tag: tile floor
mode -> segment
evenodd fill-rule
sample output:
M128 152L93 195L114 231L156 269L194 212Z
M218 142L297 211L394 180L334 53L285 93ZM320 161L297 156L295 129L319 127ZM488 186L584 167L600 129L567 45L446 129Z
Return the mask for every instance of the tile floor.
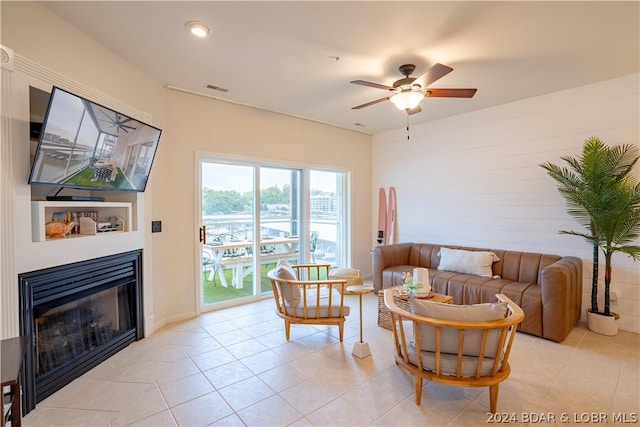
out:
M45 400L22 420L25 426L233 426L237 425L260 426L475 426L506 423L520 425L547 423L570 425L638 423L640 408L640 335L621 331L616 337L602 337L589 331L580 323L562 344L520 334L516 337L511 364L513 374L501 385L498 406L501 416L491 419L488 415L488 390L456 388L429 383L424 386L422 404L415 406L412 378L396 367L392 357L391 332L376 326L377 302L373 293L364 297L365 340L371 345L372 357L357 359L350 353L359 333L358 296L347 296L352 312L346 325L344 343L337 339L337 327L292 325L290 342L285 341L282 320L276 317L272 300L211 312L191 320L169 325L147 338L133 344Z

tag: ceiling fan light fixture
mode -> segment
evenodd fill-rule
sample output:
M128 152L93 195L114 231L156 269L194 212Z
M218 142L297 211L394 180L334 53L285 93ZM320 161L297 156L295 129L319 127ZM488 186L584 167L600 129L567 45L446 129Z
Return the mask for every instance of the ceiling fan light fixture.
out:
M400 92L392 96L390 99L398 109L403 110L409 110L415 108L420 102L424 98L424 94L421 92L407 91L403 91L405 92Z
M205 37L209 35L210 31L209 27L205 24L201 22L195 21L189 21L185 25L189 32L195 36L200 37Z

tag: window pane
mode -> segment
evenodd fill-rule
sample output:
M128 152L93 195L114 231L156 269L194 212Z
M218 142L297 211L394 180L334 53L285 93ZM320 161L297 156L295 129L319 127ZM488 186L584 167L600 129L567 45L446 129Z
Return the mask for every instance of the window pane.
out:
M317 236L317 244L312 254L312 262L325 262L344 267L346 256L344 252L344 238L343 221L344 213L342 195L342 173L329 171L310 170L310 214L311 234Z
M248 166L213 163L202 163L202 223L206 228L206 243L203 247L203 296L202 301L205 305L254 295L252 263L252 242L254 218L253 209L254 191L254 167Z
M261 289L263 293L271 293L271 285L266 273L276 265L278 259L285 259L294 264L299 262L300 204L300 170L261 167L260 172L260 228L261 232L260 261L262 275L261 280Z

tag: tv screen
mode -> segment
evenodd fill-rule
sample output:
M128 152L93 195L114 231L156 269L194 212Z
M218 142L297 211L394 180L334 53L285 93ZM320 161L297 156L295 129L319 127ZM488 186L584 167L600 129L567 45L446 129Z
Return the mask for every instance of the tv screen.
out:
M42 184L93 190L144 191L147 183L161 133L160 129L132 118L57 87L53 87L48 106L40 132L29 178L29 184Z

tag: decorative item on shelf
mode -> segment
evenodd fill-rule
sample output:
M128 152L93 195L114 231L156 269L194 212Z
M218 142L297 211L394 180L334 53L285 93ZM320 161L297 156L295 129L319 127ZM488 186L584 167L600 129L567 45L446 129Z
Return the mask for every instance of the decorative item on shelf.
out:
M593 248L593 260L591 302L591 308L586 311L589 330L605 335L617 335L616 321L620 316L610 310L610 287L612 272L611 260L614 253L625 254L635 261L640 260L640 247L634 244L640 235L640 185L632 170L640 158L637 146L630 144L609 147L597 137L591 137L584 141L582 155L576 158L569 156L561 157L569 166L561 167L548 162L540 165L558 184L558 189L567 202L567 212L586 228L587 232L567 231L563 230L558 233L583 237ZM605 257L604 290L604 303L603 312L598 309L598 270L600 249Z
M64 237L70 234L75 228L79 224L76 222L65 223L58 221L50 221L45 224L45 235L48 237Z

